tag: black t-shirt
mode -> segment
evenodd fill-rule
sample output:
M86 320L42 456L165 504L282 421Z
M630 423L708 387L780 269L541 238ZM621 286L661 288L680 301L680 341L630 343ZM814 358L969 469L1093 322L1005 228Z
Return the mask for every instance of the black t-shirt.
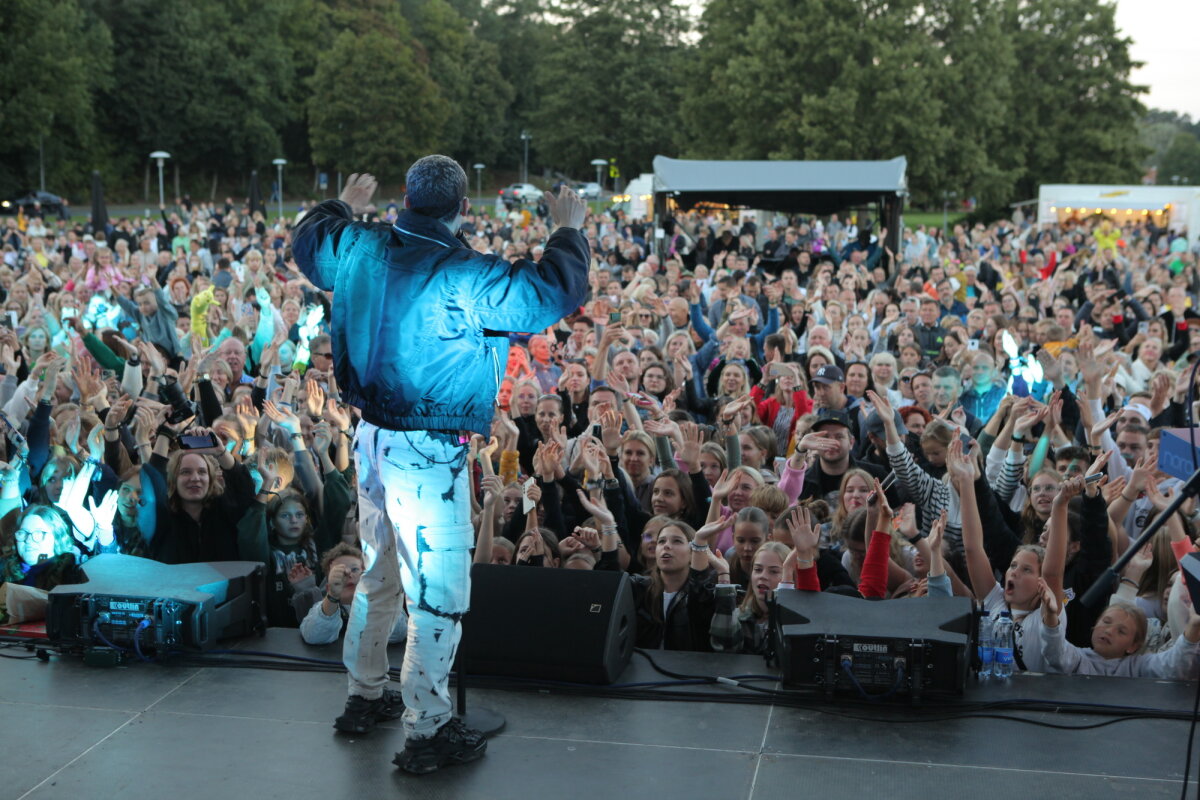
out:
M837 494L844 474L830 475L825 473L818 459L815 465L808 470L801 495L801 499L815 498L829 501L832 509L837 507ZM851 460L847 469L862 469L873 476L882 480L886 475L888 470L868 462Z

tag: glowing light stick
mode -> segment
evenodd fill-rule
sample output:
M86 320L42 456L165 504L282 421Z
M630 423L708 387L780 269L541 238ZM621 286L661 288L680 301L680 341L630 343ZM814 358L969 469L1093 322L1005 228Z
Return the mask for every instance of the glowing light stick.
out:
M1001 335L1002 349L1008 357L1011 375L1008 382L1007 389L1010 394L1014 392L1014 385L1017 378L1021 378L1029 391L1037 383L1043 381L1044 373L1039 361L1031 355L1021 356L1019 352L1019 346L1008 330L1004 330Z

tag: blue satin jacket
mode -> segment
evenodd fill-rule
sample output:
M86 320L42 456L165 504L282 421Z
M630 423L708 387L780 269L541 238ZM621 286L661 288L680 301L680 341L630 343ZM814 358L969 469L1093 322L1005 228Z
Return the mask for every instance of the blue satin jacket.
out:
M304 216L293 235L293 257L302 271L317 288L333 291L331 323L335 374L345 401L361 409L364 420L392 430L468 430L486 434L490 429L499 382L505 372L509 331L542 331L582 305L586 293L589 253L587 241L578 229L562 228L550 236L540 262L523 260L513 263L472 250L437 220L404 210L394 225L355 222L348 204L335 199L317 205Z

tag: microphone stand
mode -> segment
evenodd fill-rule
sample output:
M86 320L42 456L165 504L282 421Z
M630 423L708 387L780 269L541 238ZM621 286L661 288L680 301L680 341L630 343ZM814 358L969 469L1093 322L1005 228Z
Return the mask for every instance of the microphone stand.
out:
M1200 469L1197 469L1183 485L1168 505L1144 530L1138 539L1098 578L1081 598L1082 603L1091 608L1097 608L1111 595L1113 583L1117 580L1120 572L1131 559L1166 523L1171 516L1177 512L1188 499L1200 495Z
M489 738L503 730L506 724L506 720L504 716L487 708L476 706L468 711L466 696L467 681L461 642L457 658L455 675L457 716L469 727L479 731Z

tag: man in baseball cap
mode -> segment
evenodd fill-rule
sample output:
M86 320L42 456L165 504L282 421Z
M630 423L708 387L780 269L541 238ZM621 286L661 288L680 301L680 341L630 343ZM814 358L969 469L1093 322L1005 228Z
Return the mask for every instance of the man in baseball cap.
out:
M812 376L810 380L810 391L816 409L828 409L838 411L852 412L857 405L859 399L850 397L845 393L845 376L841 368L835 365L829 364L820 367ZM852 423L851 430L857 432L857 425Z
M886 476L887 470L871 463L855 461L852 456L856 440L854 433L857 427L853 414L841 409L820 408L810 433L803 437L796 445L797 451L812 452L817 455L815 462L807 470L800 499L813 497L822 499L835 498L831 507L836 507L836 496L845 473L851 469L862 469L873 476L881 479ZM840 370L835 367L823 367L819 372L831 369L840 374Z

